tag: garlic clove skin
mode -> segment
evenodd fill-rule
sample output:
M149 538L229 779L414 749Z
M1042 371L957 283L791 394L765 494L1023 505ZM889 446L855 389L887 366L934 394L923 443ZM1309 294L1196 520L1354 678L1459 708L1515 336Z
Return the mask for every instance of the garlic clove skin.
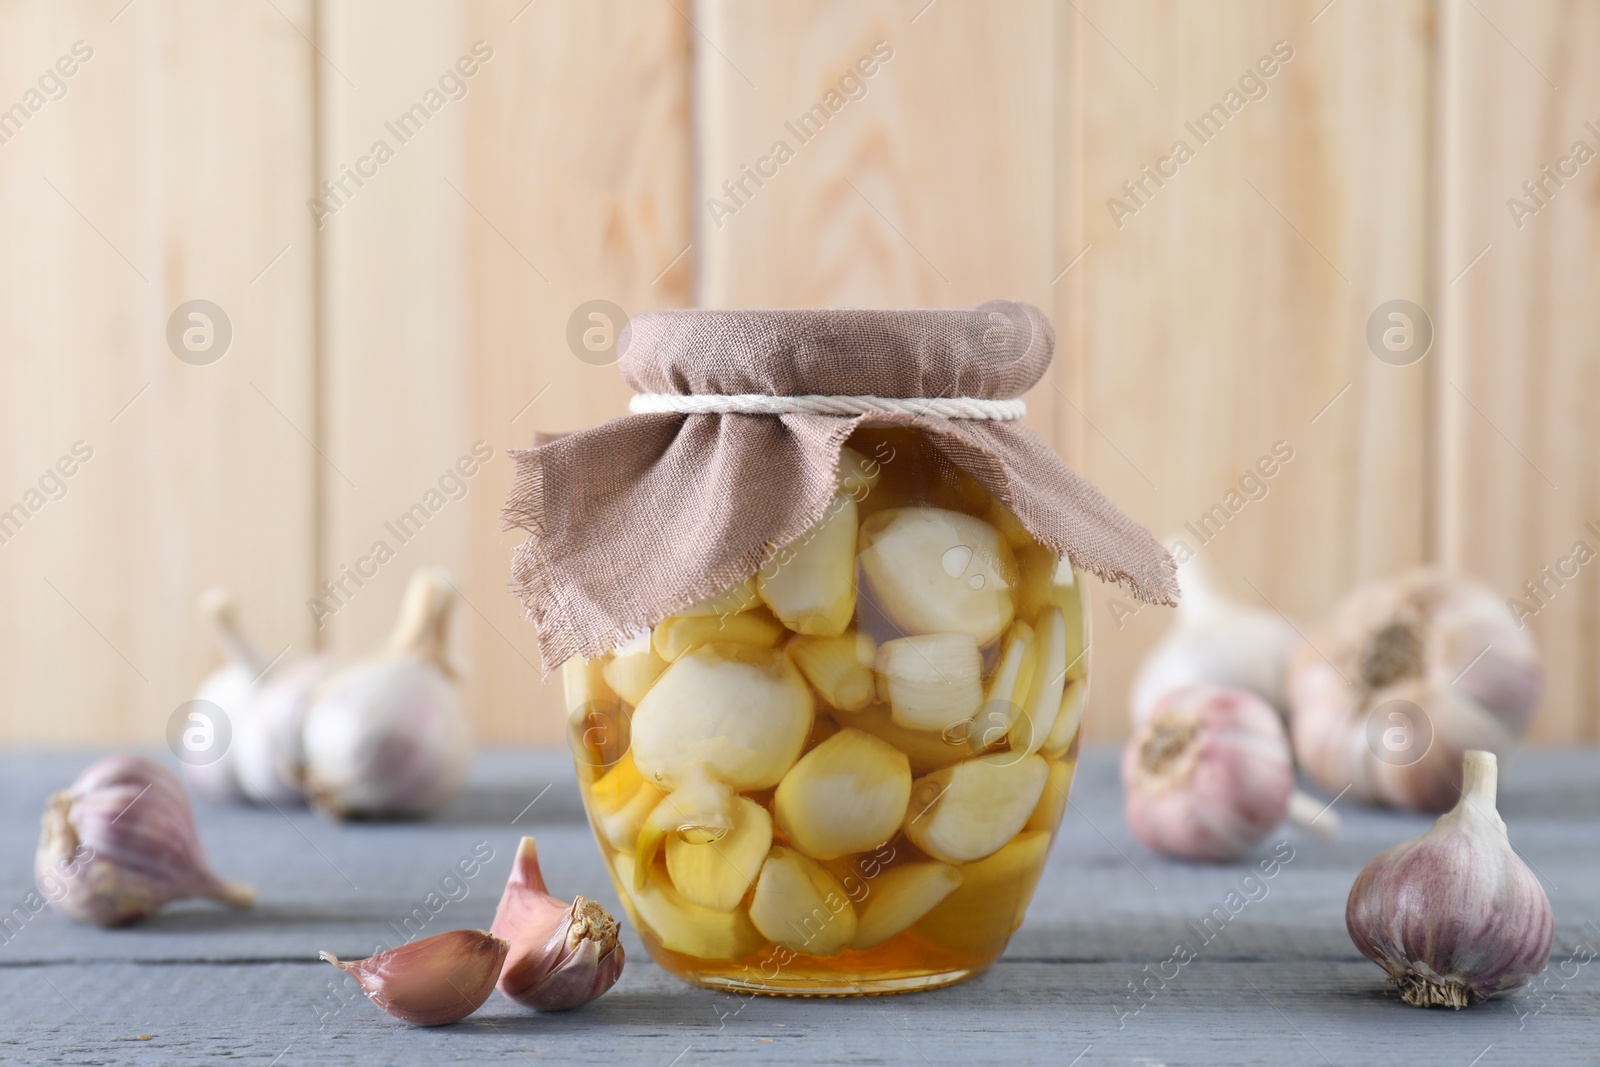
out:
M60 911L77 921L105 927L124 925L147 918L168 901L199 897L242 908L254 904L254 891L248 886L223 880L213 873L206 861L183 786L172 772L141 756L123 755L102 758L84 771L70 788L49 798L35 857L35 877L40 893Z
M510 944L481 930L455 930L415 941L365 959L346 962L326 950L318 955L350 975L377 1006L394 1017L421 1027L454 1023L478 1010L493 991Z
M224 655L224 663L205 678L195 695L195 700L207 702L220 708L235 728L252 718L253 704L259 693L259 684L269 663L243 634L238 625L236 604L231 592L214 587L203 594L199 602L200 613ZM218 758L208 763L183 763L182 773L189 786L205 799L221 802L238 801L242 795L235 764L235 754L231 747Z
M568 1011L588 1003L606 992L621 975L626 955L618 939L618 923L596 902L580 895L569 904L550 895L539 867L535 839L525 836L521 841L490 932L510 945L496 985L510 1000L542 1012Z
M1166 695L1130 738L1121 760L1126 820L1137 838L1157 852L1186 859L1219 862L1236 859L1278 826L1287 814L1295 785L1289 747L1277 711L1252 692L1194 683Z
M1219 590L1196 557L1182 564L1179 575L1182 595L1171 626L1159 643L1144 657L1130 687L1130 713L1135 726L1144 721L1165 694L1194 682L1253 692L1282 712L1289 708L1286 680L1290 659L1303 640L1292 624L1276 613L1235 603Z
M308 799L323 812L342 819L420 818L435 814L453 800L465 784L473 752L472 730L453 684L455 675L444 659L447 620L455 595L453 584L441 570L417 570L407 588L399 620L383 657L342 670L318 689L304 726L305 784Z
M239 786L246 799L259 804L279 805L303 803L304 751L304 723L317 689L341 668L335 657L318 655L273 672L262 685L253 702L249 714L235 720L232 755Z
M1346 912L1347 929L1357 948L1387 972L1406 1002L1415 1006L1460 1007L1525 985L1547 965L1553 942L1553 914L1548 898L1535 875L1513 851L1496 807L1497 763L1494 754L1473 749L1463 756L1463 790L1459 803L1422 836L1384 851L1361 872L1350 891Z

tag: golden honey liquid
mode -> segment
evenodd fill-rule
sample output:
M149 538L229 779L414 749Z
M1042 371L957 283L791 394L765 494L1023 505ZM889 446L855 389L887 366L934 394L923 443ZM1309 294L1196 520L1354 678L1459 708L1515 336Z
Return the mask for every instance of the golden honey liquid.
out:
M997 959L1020 922L1038 882L1067 802L1078 751L1077 731L1040 751L1050 771L1041 796L1024 828L992 856L959 866L962 883L907 929L872 947L845 949L831 955L810 955L769 941L738 958L702 957L668 949L640 914L598 817L594 786L628 754L628 707L618 701L618 710L578 708L569 723L569 733L585 803L602 852L629 917L656 962L686 980L708 986L773 994L829 996L895 992L948 985L980 972ZM996 524L1014 546L1032 545L1031 538L975 481L943 462L915 430L883 429L858 431L848 445L882 465L873 507L931 506L967 512ZM873 892L874 880L895 867L932 860L901 831L876 849L822 863L838 878L848 900L829 901L833 909L864 906ZM1079 616L1068 628L1068 687L1087 685L1088 614L1081 581L1073 582ZM837 731L849 713L834 713L820 693L814 693L815 720L805 753ZM772 812L773 788L742 794ZM671 884L662 849L649 877ZM999 659L993 648L985 650L985 684ZM798 849L774 822L773 844ZM818 928L836 920L825 910L814 917ZM914 780L928 771L918 769L910 751ZM1009 740L984 750L1006 752ZM933 736L952 745L964 739ZM914 787L912 809L919 808ZM749 905L749 891L739 908Z

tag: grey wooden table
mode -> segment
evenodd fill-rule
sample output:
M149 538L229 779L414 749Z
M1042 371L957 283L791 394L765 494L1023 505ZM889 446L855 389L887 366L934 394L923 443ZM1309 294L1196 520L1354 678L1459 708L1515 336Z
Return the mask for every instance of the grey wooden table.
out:
M242 915L202 906L175 908L136 928L109 932L78 926L48 911L0 937L0 1061L33 1064L307 1064L548 1063L691 1065L705 1063L975 1064L1437 1064L1455 1066L1599 1061L1600 967L1579 964L1600 940L1600 752L1528 752L1505 767L1501 806L1516 845L1544 879L1556 911L1558 944L1540 996L1526 994L1456 1013L1409 1008L1385 992L1380 971L1356 954L1343 928L1343 902L1354 875L1381 848L1422 831L1429 821L1340 805L1346 832L1331 844L1288 832L1263 844L1257 857L1293 854L1271 880L1246 881L1246 866L1191 866L1161 860L1132 840L1123 822L1111 750L1091 750L1085 757L1060 839L1027 919L1000 963L978 979L942 991L856 1000L748 999L687 986L655 967L629 929L627 971L610 994L581 1012L547 1017L526 1012L496 995L479 1013L452 1028L414 1030L376 1011L316 951L363 956L426 900L460 857L489 847L495 856L424 931L488 926L519 835L533 833L555 892L594 895L620 914L583 814L571 768L562 752L499 751L481 757L470 793L443 819L413 826L338 826L304 812L200 806L201 831L218 871L258 886L259 906ZM87 755L11 752L0 756L0 902L7 912L31 890L31 861L43 799L75 777ZM1197 954L1182 967L1168 962L1181 941ZM1144 984L1147 1000L1131 998L1132 983Z

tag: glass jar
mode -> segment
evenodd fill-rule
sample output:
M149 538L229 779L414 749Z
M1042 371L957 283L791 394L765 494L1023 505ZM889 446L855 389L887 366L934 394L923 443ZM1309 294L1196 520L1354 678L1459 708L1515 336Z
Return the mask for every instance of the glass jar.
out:
M625 909L657 963L680 977L710 987L789 995L853 995L938 987L977 974L996 959L1023 918L1068 801L1088 680L1089 613L1080 575L1034 539L978 482L943 459L915 429L857 430L840 457L840 487L825 518L748 580L663 622L609 655L564 665L570 738L586 808Z

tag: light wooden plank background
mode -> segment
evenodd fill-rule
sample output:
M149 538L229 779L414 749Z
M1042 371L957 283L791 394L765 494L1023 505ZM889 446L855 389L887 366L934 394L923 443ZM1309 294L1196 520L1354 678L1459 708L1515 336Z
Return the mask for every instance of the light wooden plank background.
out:
M1202 5L1165 0L821 2L305 0L239 5L111 1L0 7L0 109L12 105L79 39L95 53L0 149L1 270L0 361L0 508L17 501L79 439L95 454L0 550L1 737L22 741L152 740L213 659L191 608L198 591L218 582L238 589L246 623L267 651L360 653L381 641L414 566L445 564L464 594L453 644L483 736L500 741L556 737L555 687L541 684L532 633L505 588L514 536L498 530L512 447L621 414L627 395L614 367L585 364L567 347L567 321L584 302L608 299L630 313L666 306L916 306L1027 298L1056 317L1058 362L1029 398L1029 424L1157 534L1181 533L1280 440L1295 458L1199 552L1238 597L1312 620L1354 582L1434 557L1477 572L1508 597L1568 553L1600 513L1594 303L1600 162L1586 166L1518 229L1504 203L1581 138L1600 150L1594 10L1560 0L1318 0ZM1550 695L1535 733L1546 740L1600 736L1600 585L1587 566L1530 621L1549 659ZM1127 682L1166 614L1100 591L1089 734L1119 737ZM1398 297L1428 308L1439 336L1428 358L1405 368L1379 362L1363 337L1373 308ZM236 332L225 358L201 368L174 359L163 337L173 307L195 297L221 304ZM389 528L476 445L493 457L403 545ZM1188 128L1279 43L1293 53L1204 144ZM875 68L822 130L802 141L789 127L878 47ZM794 154L731 215L708 204L781 139ZM319 589L383 540L395 558L333 602ZM1195 155L1136 204L1123 188L1183 139ZM440 106L403 141L390 127L433 91ZM445 77L462 56L476 61L471 77ZM306 605L315 596L338 610L318 621ZM393 158L363 164L382 140ZM308 199L337 208L314 221Z

